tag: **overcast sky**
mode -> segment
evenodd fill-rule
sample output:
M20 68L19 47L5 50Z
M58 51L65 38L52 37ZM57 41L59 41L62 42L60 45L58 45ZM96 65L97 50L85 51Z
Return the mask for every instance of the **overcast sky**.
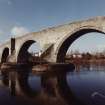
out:
M4 40L9 40L7 39L14 35L18 36L22 34L34 31L36 31L49 27L56 26L60 24L69 23L78 20L86 19L91 17L100 16L104 16L105 14L105 0L0 0L0 42L4 42ZM103 34L101 39L98 34L98 37L96 39L96 36L94 34L91 38L92 42L99 47L99 45L101 49L103 45L105 45ZM83 47L79 48L80 50L86 48L87 51L89 48L88 44L87 44ZM83 45L84 42L84 41L80 40L79 46ZM88 43L90 39L88 37L87 40L85 40L85 43ZM91 45L92 49L95 46ZM100 40L97 40L97 39L99 36ZM97 44L98 41L98 45ZM100 45L99 43L100 41Z

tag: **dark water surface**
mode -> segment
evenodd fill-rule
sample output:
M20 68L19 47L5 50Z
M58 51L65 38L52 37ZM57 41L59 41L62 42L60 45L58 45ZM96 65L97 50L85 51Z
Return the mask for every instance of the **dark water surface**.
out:
M70 87L72 91L76 96L79 99L86 105L105 105L105 86L104 82L105 78L105 71L82 71L84 72L76 73L69 73L67 77L67 80Z
M72 72L66 72L66 70L57 72L53 72L33 73L32 74L30 70L23 69L25 70L16 70L16 72L14 72L7 74L8 76L2 77L4 76L0 76L0 105L105 105L105 67L104 65L98 66L94 65L90 65L88 66L84 66L76 67L79 69L77 69ZM9 78L9 83L8 81Z

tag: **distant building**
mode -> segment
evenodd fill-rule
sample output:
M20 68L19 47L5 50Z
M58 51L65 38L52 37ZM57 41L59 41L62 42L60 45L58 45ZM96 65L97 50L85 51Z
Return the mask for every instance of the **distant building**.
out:
M72 54L73 58L82 58L82 55L80 54L73 54L73 56Z
M39 57L40 57L40 56L42 53L42 51L38 51L40 52L34 52L30 53L33 55L31 56Z

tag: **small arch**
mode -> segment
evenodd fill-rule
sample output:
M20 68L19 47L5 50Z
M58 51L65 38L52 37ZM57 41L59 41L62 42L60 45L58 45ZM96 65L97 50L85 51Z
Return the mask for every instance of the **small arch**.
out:
M70 34L67 36L66 37L60 44L57 51L57 62L65 62L65 59L66 53L71 44L78 38L87 33L95 32L105 34L105 33L101 31L96 29L86 28L85 29L81 29L71 34Z
M8 62L9 50L9 48L7 47L5 48L4 48L1 59L1 64ZM3 77L2 81L4 85L9 86L9 73L6 71L1 71Z
M7 62L7 59L9 55L9 48L7 47L5 48L4 48L1 59L1 63L3 63Z
M17 62L20 63L24 63L22 62L27 63L28 63L29 58L31 55L31 54L28 50L31 45L37 42L33 40L27 40L27 41L23 43L23 44L20 48L17 58Z

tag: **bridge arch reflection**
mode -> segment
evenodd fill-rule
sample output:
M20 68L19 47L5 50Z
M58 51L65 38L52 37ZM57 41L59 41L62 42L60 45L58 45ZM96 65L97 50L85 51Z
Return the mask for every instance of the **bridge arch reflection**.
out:
M52 72L41 73L37 74L40 75L41 86L41 90L40 91L34 90L30 87L30 85L28 81L30 70L28 69L26 70L24 70L18 71L18 76L17 74L18 78L19 86L22 91L25 95L26 96L31 97L31 99L44 99L44 97L48 97L45 99L51 100L55 99L57 100L61 100L59 101L63 100L65 104L66 103L75 105L79 105L77 104L81 103L79 104L84 105L77 99L76 98L74 94L73 94L71 89L70 88L70 87L67 82L66 78L67 72L65 72L65 71L59 74L60 73Z
M20 87L23 93L26 93L24 94L30 97L34 97L33 96L37 95L37 91L33 90L30 86L28 80L30 73L31 72L30 69L24 69L26 70L21 70L17 72L17 79L19 83L19 87ZM37 84L36 83L36 85L37 85Z

